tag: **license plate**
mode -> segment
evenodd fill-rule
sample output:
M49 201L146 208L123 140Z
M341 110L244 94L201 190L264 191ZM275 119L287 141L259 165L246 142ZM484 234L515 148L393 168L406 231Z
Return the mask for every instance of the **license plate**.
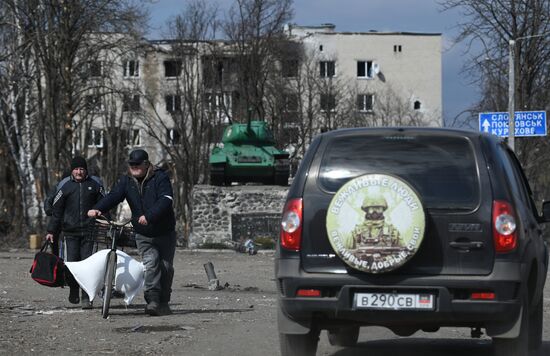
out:
M357 308L370 309L406 310L434 310L434 295L430 294L409 294L387 293L357 293L355 296L355 305Z

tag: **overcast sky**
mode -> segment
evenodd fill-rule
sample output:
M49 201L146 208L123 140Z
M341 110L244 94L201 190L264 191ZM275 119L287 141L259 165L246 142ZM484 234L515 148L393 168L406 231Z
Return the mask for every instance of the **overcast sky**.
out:
M457 11L449 12L441 12L436 0L294 0L294 17L293 22L299 25L318 25L324 23L331 23L336 25L336 31L355 31L362 32L371 30L386 31L442 33L443 83L443 108L446 122L450 121L458 114L472 105L479 93L475 87L468 85L468 79L461 74L463 60L468 57L463 52L463 45L453 45L453 40L457 30L456 26L460 15ZM150 8L153 29L149 37L151 39L158 39L162 37L160 28L168 18L180 12L187 0L151 0L152 4ZM223 9L234 1L228 0L217 0Z

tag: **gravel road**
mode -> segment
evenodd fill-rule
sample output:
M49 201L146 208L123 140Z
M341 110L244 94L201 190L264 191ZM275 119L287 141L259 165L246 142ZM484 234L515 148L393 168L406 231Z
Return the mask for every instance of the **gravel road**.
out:
M112 300L111 316L107 320L101 318L101 309L97 300L93 310L82 310L68 302L68 289L44 287L33 281L28 272L35 252L30 250L0 251L0 353L9 355L43 353L97 355L106 354L129 355L141 354L170 355L213 355L266 356L279 354L276 321L276 293L273 277L273 254L267 253L253 256L232 252L214 252L177 250L174 264L176 271L173 287L173 316L151 317L144 314L144 301L142 295L136 297L130 306L126 307L121 299ZM362 355L377 356L395 354L411 356L460 355L474 356L491 355L490 339L469 339L469 330L445 328L434 334L417 333L410 338L400 338L383 328L362 328L358 346L346 349L330 346L323 332L317 355L346 356ZM544 355L550 355L550 292L547 286L545 296ZM216 291L207 290L208 283L203 265L208 262L212 262L223 289Z

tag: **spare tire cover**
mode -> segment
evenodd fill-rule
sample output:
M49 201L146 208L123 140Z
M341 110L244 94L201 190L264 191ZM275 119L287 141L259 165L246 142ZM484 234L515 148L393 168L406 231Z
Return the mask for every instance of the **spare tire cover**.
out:
M336 193L330 203L326 219L326 227L329 240L335 252L346 264L355 269L369 273L381 273L391 271L403 265L412 258L419 248L423 239L425 230L425 213L419 196L407 182L395 176L383 174L367 174L353 179L342 186Z

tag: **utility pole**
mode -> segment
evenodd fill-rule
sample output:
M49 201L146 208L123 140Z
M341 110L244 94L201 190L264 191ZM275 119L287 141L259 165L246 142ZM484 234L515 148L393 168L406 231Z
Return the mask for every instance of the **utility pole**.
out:
M541 34L519 37L515 39L510 39L509 42L509 100L508 105L509 119L509 125L508 144L512 151L516 150L515 149L515 55L516 51L515 46L517 41L525 39L540 37L544 37L550 33L550 31Z
M509 79L508 108L509 116L508 123L509 121L508 141L508 145L513 152L515 149L515 45L516 41L511 39L509 42Z

